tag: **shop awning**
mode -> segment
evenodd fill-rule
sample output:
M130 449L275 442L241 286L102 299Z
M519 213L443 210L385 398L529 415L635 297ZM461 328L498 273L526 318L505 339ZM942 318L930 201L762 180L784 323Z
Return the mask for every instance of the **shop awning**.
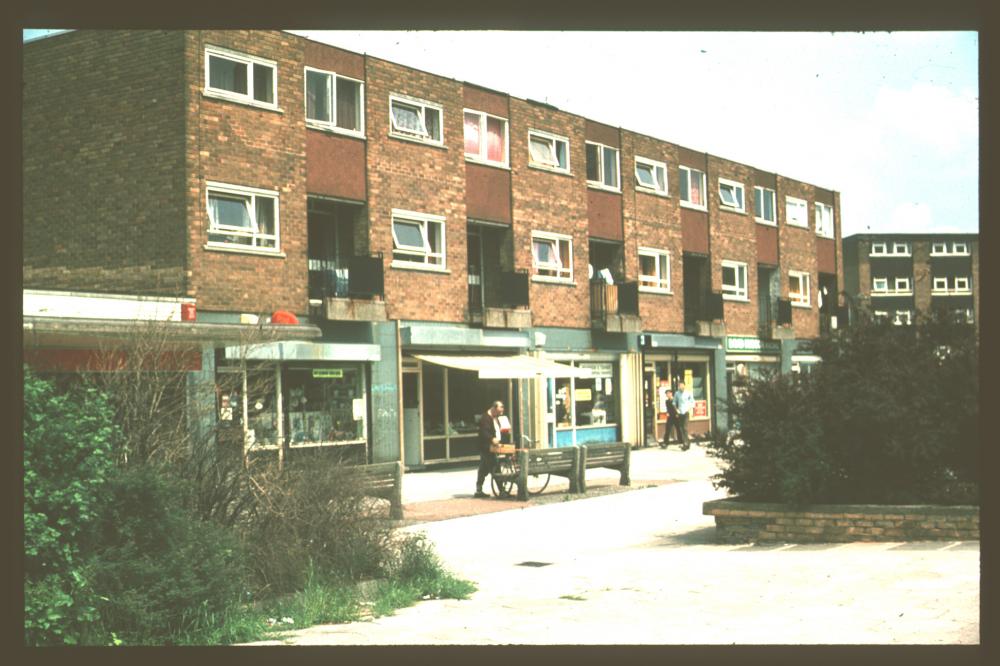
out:
M591 370L572 366L527 355L509 356L481 356L435 355L415 354L414 357L423 361L451 368L477 372L480 379L525 379L541 377L567 377L588 378L592 376Z

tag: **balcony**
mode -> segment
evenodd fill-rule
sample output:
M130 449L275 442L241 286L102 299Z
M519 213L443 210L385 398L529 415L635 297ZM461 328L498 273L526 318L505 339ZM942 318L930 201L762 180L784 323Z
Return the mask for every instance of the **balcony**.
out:
M531 312L529 308L529 276L527 271L500 271L495 279L498 290L487 289L487 303L483 304L483 291L478 283L474 284L470 281L469 300L469 316L472 323L481 325L485 328L508 329L521 329L530 328L532 324Z
M643 329L638 307L638 282L626 282L619 284L607 284L605 280L598 279L590 282L591 324L593 329L611 333L623 333L638 332Z
M792 307L789 299L778 299L774 308L770 302L761 305L761 313L758 333L758 337L763 340L772 340L793 339L795 335L792 325Z
M309 284L309 298L321 300L323 315L329 321L387 321L384 297L384 265L381 253L373 256L352 256L346 262L346 267L335 262L310 259Z
M711 292L702 295L700 299L685 299L685 331L690 334L701 336L723 338L726 334L724 319L724 303L721 292Z

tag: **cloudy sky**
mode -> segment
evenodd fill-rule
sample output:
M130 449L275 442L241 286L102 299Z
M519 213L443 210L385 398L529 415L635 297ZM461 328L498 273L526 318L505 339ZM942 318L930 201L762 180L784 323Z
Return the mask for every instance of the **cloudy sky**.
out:
M561 109L841 192L843 235L867 232L978 232L978 35L972 32L815 33L400 31L291 31L319 41L527 98L545 101Z

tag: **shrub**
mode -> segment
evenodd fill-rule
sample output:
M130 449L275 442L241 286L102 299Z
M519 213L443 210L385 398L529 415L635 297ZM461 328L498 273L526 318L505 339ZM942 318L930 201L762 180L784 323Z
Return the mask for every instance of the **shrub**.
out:
M810 375L753 381L742 399L728 406L738 429L715 438L710 449L726 465L715 484L747 500L799 503L978 503L978 350L974 329L942 320L921 318L912 328L867 321L816 342L812 350L823 358Z

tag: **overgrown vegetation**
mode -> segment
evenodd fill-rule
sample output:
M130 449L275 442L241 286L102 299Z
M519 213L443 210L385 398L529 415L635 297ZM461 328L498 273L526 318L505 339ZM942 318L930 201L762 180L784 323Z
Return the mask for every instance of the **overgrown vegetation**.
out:
M278 466L275 454L245 460L219 443L185 397L186 372L163 370L171 353L165 338L152 331L137 332L127 355L115 349L101 358L101 371L83 375L59 388L25 368L25 640L28 645L93 644L216 644L257 640L279 630L361 618L365 602L382 614L426 597L466 597L473 588L445 572L430 545L419 536L397 533L382 502L365 497L355 477L334 457ZM356 583L377 580L375 599L363 601Z
M823 359L811 373L801 376L787 375L752 381L740 400L728 406L736 428L710 445L713 454L724 462L724 471L716 477L716 485L746 500L791 503L975 504L979 502L978 487L978 344L974 328L941 317L919 320L909 327L868 320L814 342L813 351Z

